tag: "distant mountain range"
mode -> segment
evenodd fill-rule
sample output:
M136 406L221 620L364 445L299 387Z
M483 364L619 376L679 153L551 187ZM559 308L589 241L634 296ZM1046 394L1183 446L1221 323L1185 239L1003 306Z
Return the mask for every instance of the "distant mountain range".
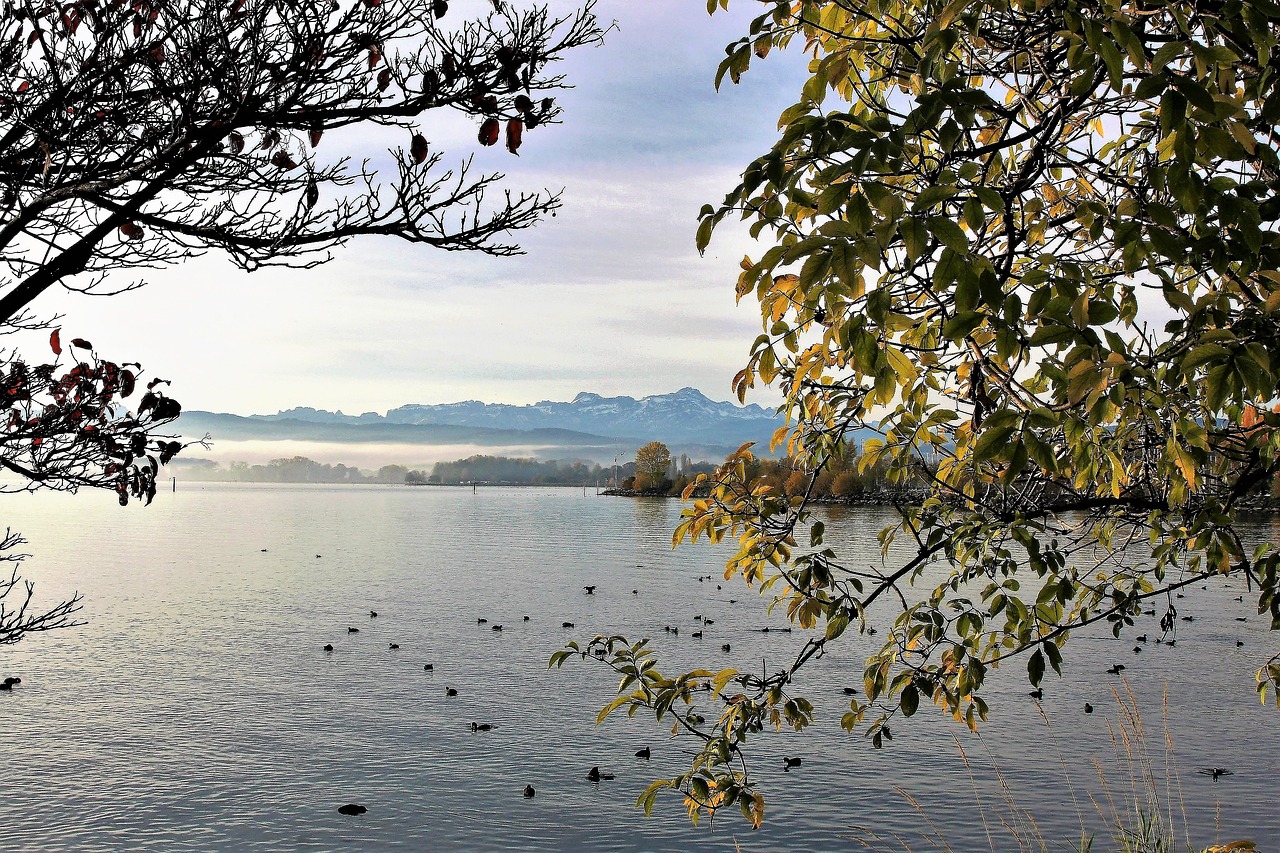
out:
M753 404L745 406L713 401L694 388L685 387L673 393L634 398L628 396L608 397L582 392L569 402L546 401L522 406L471 401L442 404L408 404L388 411L385 416L371 411L357 416L303 407L262 415L241 416L198 411L184 412L177 426L188 437L209 432L215 440L296 440L342 442L392 442L426 444L538 445L547 447L590 448L597 457L606 447L631 449L650 440L664 441L676 451L721 454L751 440L766 446L775 429L784 422L776 413Z

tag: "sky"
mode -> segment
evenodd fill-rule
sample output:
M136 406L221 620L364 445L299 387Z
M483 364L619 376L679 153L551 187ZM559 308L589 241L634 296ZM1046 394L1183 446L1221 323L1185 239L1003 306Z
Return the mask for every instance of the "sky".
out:
M339 250L334 261L310 271L266 269L249 274L213 255L146 275L147 287L108 298L50 293L36 311L60 313L63 336L89 338L106 359L141 362L149 374L173 381L172 393L186 408L252 414L303 406L357 413L408 404L477 400L518 404L570 399L580 391L640 397L692 386L716 400L732 399L731 384L761 326L755 302L734 303L734 285L742 255L762 252L741 230L720 232L703 258L693 245L699 207L721 200L750 160L767 151L776 135L777 116L799 96L805 58L795 49L756 63L740 84L714 91L715 70L727 44L744 33L757 4L740 0L727 12L708 16L703 0L600 0L596 13L611 29L602 46L580 49L559 66L575 89L560 96L565 123L528 132L519 156L476 145L474 124L427 116L423 132L449 163L474 152L478 169L504 171L513 190L564 190L560 214L516 237L528 254L508 259L436 250L387 238L358 239ZM390 143L371 135L354 141L356 152L376 157ZM482 11L490 0L462 0L451 5L451 15ZM747 401L775 405L779 396L765 388Z

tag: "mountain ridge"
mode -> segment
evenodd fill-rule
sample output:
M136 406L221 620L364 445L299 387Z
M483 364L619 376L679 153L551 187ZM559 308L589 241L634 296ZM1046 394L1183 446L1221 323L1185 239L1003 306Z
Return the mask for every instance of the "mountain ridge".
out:
M582 391L570 401L544 401L522 405L491 403L475 400L435 404L410 403L388 410L384 416L372 411L354 415L301 406L268 415L249 415L244 420L263 422L291 421L314 424L448 426L520 431L561 430L620 439L650 439L679 444L687 443L729 445L766 440L783 421L778 415L754 403L744 406L711 400L695 388L685 387L674 392L635 398L624 395L609 397Z

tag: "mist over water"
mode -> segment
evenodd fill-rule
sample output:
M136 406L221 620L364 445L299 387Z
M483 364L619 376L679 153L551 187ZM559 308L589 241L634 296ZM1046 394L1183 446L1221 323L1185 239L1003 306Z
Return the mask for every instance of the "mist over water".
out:
M1195 844L1251 837L1265 848L1280 837L1273 787L1280 770L1280 715L1256 701L1252 671L1274 645L1243 590L1215 582L1178 604L1195 622L1179 625L1178 645L1132 653L1132 634L1158 632L1142 623L1117 643L1103 631L1073 636L1064 678L1047 677L1041 718L1020 664L992 676L993 719L980 739L925 706L884 751L839 730L844 685L861 688L861 661L873 639L856 637L810 667L796 691L813 699L819 715L811 729L754 740L750 768L764 781L768 821L758 833L733 814L692 828L676 796L661 796L651 819L631 807L649 780L679 771L690 744L640 716L593 725L617 682L603 667L574 664L548 671L546 659L566 641L608 632L653 637L665 671L702 665L773 669L787 664L804 637L758 630L786 622L740 582L721 580L724 547L669 547L679 502L596 497L579 489L458 489L182 484L147 508L117 508L111 495L21 495L5 498L6 523L30 539L24 571L45 603L82 591L88 624L0 648L0 673L24 679L12 694L0 694L0 817L5 849L29 851L103 850L828 851L889 848L895 832L919 850L940 849L938 835L958 851L1017 849L1003 823L1072 843L1083 825L1102 834L1113 811L1131 816L1135 785L1148 771L1163 803L1189 822ZM887 510L832 508L838 548L866 564L880 561L874 533L892 517ZM1133 746L1117 760L1118 711L1111 692L1125 685L1102 670L1123 661L1145 728L1147 760ZM584 777L593 764L618 778L593 784ZM358 819L336 813L348 801L370 808ZM1195 772L1209 765L1233 770L1216 782ZM802 756L804 766L784 774L782 756ZM695 614L716 620L697 641ZM1268 519L1252 529L1259 536L1276 536ZM632 755L646 744L654 756L647 764ZM490 732L471 732L471 721L493 724Z

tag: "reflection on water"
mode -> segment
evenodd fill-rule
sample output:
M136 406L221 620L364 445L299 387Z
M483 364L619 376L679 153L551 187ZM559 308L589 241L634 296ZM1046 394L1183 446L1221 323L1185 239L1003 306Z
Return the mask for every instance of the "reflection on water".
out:
M1019 666L995 679L993 719L980 740L924 709L884 751L838 729L845 686L858 686L870 638L851 637L842 651L816 660L799 686L818 708L810 730L756 740L750 767L765 781L769 822L756 834L732 817L692 829L676 797L663 799L651 820L631 807L649 780L681 769L685 744L640 718L592 725L617 681L601 669L580 665L548 671L545 660L567 640L606 632L653 637L667 669L703 664L773 669L790 661L804 637L758 630L783 619L737 582L698 583L698 575L720 575L727 546L669 547L679 503L599 497L576 490L191 485L141 511L119 510L104 495L8 497L8 523L28 536L35 555L25 568L46 601L83 591L89 625L0 648L0 675L21 675L21 689L0 696L0 820L7 850L430 850L735 851L816 850L885 848L893 831L929 851L920 815L894 788L909 792L956 851L1015 849L1002 822L1027 827L1003 801L994 766L1048 838L1078 839L1081 824L1106 829L1089 796L1124 811L1142 764L1114 761L1115 679L1102 671L1122 659L1144 717L1159 790L1191 822L1197 843L1244 836L1264 843L1280 838L1272 791L1280 769L1280 719L1255 699L1251 671L1274 643L1239 591L1220 582L1178 604L1197 619L1181 627L1177 648L1152 647L1139 656L1100 633L1076 635L1064 678L1047 680L1042 722ZM863 564L880 562L873 534L889 517L883 509L826 509L834 539ZM1162 714L1166 693L1174 774L1165 789ZM335 812L346 801L367 805L369 814L351 819ZM702 640L692 639L695 613L715 619ZM1195 772L1203 766L1229 767L1235 774L1215 781ZM1096 757L1109 769L1107 796L1091 766ZM593 784L584 777L593 764L617 778ZM782 755L803 756L804 766L784 775ZM972 759L972 770L956 757L957 741ZM652 749L650 762L633 758L642 745ZM683 627L678 638L663 633L666 623Z

